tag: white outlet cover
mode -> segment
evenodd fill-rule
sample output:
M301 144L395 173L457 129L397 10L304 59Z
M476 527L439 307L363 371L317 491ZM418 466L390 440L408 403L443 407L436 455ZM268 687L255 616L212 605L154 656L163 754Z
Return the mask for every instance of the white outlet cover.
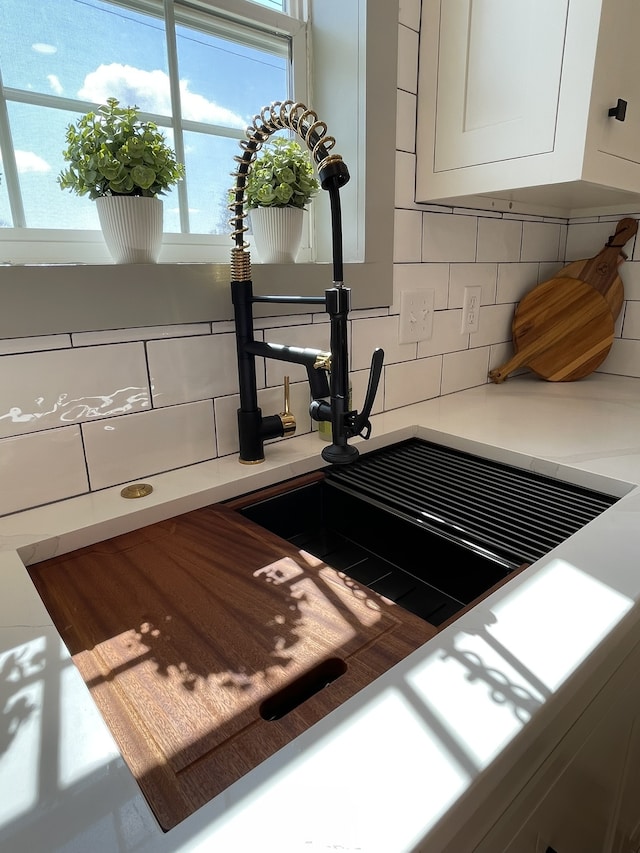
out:
M468 286L464 288L461 333L476 333L479 329L479 318L481 305L482 289L480 286Z
M430 339L432 335L435 291L432 287L413 291L402 291L401 296L401 303L399 333L399 343L412 343Z

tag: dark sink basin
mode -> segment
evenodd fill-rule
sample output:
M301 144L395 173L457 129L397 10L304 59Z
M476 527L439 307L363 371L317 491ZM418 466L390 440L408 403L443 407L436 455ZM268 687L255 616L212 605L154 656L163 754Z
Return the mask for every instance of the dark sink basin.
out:
M325 479L254 504L240 511L243 515L322 560L360 583L385 596L435 625L439 625L508 574L510 568L428 532L405 520L332 486Z
M313 483L292 483L282 493L267 497L256 494L239 511L247 517L438 627L522 566L533 562L615 502L616 498L418 439L413 439L361 457L354 464L324 469Z

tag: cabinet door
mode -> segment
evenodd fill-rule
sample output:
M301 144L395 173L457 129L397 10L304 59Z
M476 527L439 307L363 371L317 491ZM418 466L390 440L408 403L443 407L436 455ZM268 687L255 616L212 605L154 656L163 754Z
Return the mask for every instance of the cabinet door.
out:
M610 845L605 848L612 853L638 853L640 849L640 714L635 714L627 744L624 771L620 778L620 793L617 811L611 827L611 834Z
M441 0L436 106L435 172L553 151L568 6L567 0Z
M599 151L636 163L640 163L640 78L638 74L638 39L640 32L640 3L636 0L608 0L604 3L598 40L598 47L591 107L591 119L598 127L597 147ZM608 110L616 105L619 98L627 102L626 116L623 122L608 116Z
M505 849L504 853L544 853L550 845L556 853L604 853L611 849L607 842L616 813L618 788L625 764L626 733L606 718L586 740L556 781L551 783L547 794L517 835Z
M569 731L527 786L521 791L491 831L475 849L473 853L544 853L549 847L557 853L638 853L640 849L640 686L638 653L628 659L611 681Z

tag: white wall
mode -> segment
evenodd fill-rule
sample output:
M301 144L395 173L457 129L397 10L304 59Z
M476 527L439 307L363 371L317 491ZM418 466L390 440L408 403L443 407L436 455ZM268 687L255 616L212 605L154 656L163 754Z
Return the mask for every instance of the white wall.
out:
M237 452L236 424L237 386L233 329L230 323L200 324L0 341L0 515ZM565 261L594 255L612 232L612 219L573 222L417 205L413 200L415 165L415 122L420 0L401 0L399 30L396 202L394 253L394 299L390 309L351 313L351 362L354 406L361 407L372 349L381 345L385 351L385 369L374 412L386 410L483 384L490 369L504 362L510 354L510 325L516 303L531 287L553 275ZM640 377L640 247L622 270L627 298L617 326L617 338L602 371ZM308 389L302 368L270 361L260 375L260 404L266 413L281 411L283 373L291 375L293 410L301 432L309 431ZM436 307L432 339L417 344L398 343L400 292L420 288L434 288ZM329 327L323 315L309 315L258 324L268 340L327 349ZM466 284L482 285L482 304L478 333L461 334L462 293Z

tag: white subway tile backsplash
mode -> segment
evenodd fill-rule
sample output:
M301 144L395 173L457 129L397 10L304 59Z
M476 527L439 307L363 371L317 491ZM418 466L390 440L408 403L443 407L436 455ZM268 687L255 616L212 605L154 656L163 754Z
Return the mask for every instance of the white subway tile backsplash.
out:
M625 309L628 308L629 303L623 303L622 308L618 316L615 321L614 330L614 336L619 338L623 336L622 333L625 314Z
M415 154L402 151L396 151L396 175L395 208L419 209L419 205L414 201L415 193L415 178L416 158Z
M636 301L628 301L624 312L623 337L633 339L640 340L640 302Z
M420 0L399 0L399 22L419 32L420 22Z
M443 355L442 382L441 394L445 395L487 383L488 371L489 348L486 347L451 353Z
M32 507L82 494L89 489L79 425L65 427L44 431L29 435L0 439L0 516Z
M479 217L478 224L478 238L477 261L498 262L519 261L520 257L523 225L522 221Z
M212 333L216 334L235 333L235 324L233 320L223 320L221 321L215 321L211 323L211 329Z
M560 224L560 230L559 253L558 258L564 262L566 255L566 250L568 231L568 226L566 222L562 223L564 224Z
M208 400L97 422L83 424L82 428L91 489L95 490L132 481L146 476L216 458L215 427L212 401Z
M493 345L490 348L489 364L488 371L501 367L510 359L514 352L512 342L506 342Z
M571 224L568 230L566 252L566 262L590 258L596 255L605 245L609 237L615 230L611 222L585 222L587 223Z
M487 217L501 219L505 214L495 210L479 210L474 208L462 207L453 207L452 212L455 214L466 216L476 216L480 215L483 217Z
M146 345L154 406L158 407L200 400L238 392L236 344L235 335L222 334L151 341Z
M276 318L272 317L264 317L254 316L254 330L261 330L270 329L275 326L280 327L289 327L299 325L309 325L317 318L321 317L327 319L326 313L322 311L315 315L310 313L295 315L289 315ZM259 303L254 309L256 316L260 308ZM234 332L234 326L230 331ZM258 334L255 338L258 339Z
M380 307L382 308L359 309L352 309L349 313L349 318L352 320L361 319L365 319L383 316L387 316L391 313L388 307ZM327 315L325 322L328 328L329 319ZM328 330L327 334L329 334Z
M633 262L627 261L620 266L618 270L620 276L623 283L624 292L626 300L640 301L640 262Z
M13 338L0 340L0 356L4 355L67 348L71 346L71 340L69 334L59 334L57 335L37 336L25 338Z
M640 377L640 340L628 339L618 339L616 338L608 355L602 365L598 368L598 372L634 377Z
M99 418L106 418L130 412L139 411L149 407L149 391L143 343L131 343L118 345L58 350L20 355L1 356L0 369L3 378L0 384L0 437L21 434Z
M465 286L478 286L482 287L481 298L481 305L494 303L496 299L497 264L493 263L464 263L450 265L449 308L461 308L463 304Z
M560 249L561 226L557 224L541 222L524 222L522 228L522 240L521 261L557 261L561 258Z
M210 323L195 323L193 324L178 324L170 326L154 327L144 327L91 332L72 333L72 341L74 346L84 346L127 342L208 334L210 330Z
M418 211L399 209L394 213L394 242L393 261L399 263L406 263L419 262L421 258L421 239L423 214Z
M528 263L504 263L498 265L496 303L518 303L528 291L538 284L538 264L534 262Z
M223 456L230 455L238 452L239 448L237 412L240 404L238 395L219 397L214 400L214 406L216 430L217 456Z
M545 282L561 273L562 269L568 265L563 262L554 263L548 262L540 262L538 272L538 282L541 283Z
M476 260L476 244L478 220L476 216L469 216L450 214L424 213L423 217L422 242L422 260L440 262L472 262Z
M416 120L417 98L415 94L398 89L397 96L396 148L400 151L415 153L416 135Z
M508 303L504 304L483 306L480 310L478 331L470 334L470 347L480 347L509 341L512 337L512 322L514 314L514 306Z
M391 410L435 397L440 394L441 356L416 360L400 364L389 364L385 367L384 390L385 410Z
M384 361L387 365L397 362L406 362L416 357L416 343L399 344L399 316L394 315L387 317L371 319L366 321L354 321L352 325L351 348L351 370L360 370L370 367L373 351L380 346L384 351Z
M461 309L434 312L432 337L428 340L419 342L417 356L421 358L469 348L469 333L461 333L462 313Z
M426 263L422 264L415 263L413 264L394 264L393 275L394 281L393 292L393 302L390 308L390 314L400 314L402 292L423 289L434 289L434 304L435 310L447 308L449 283L449 264Z
M398 50L397 73L397 85L399 89L417 94L418 47L418 43L419 37L416 31L402 24L398 25Z

